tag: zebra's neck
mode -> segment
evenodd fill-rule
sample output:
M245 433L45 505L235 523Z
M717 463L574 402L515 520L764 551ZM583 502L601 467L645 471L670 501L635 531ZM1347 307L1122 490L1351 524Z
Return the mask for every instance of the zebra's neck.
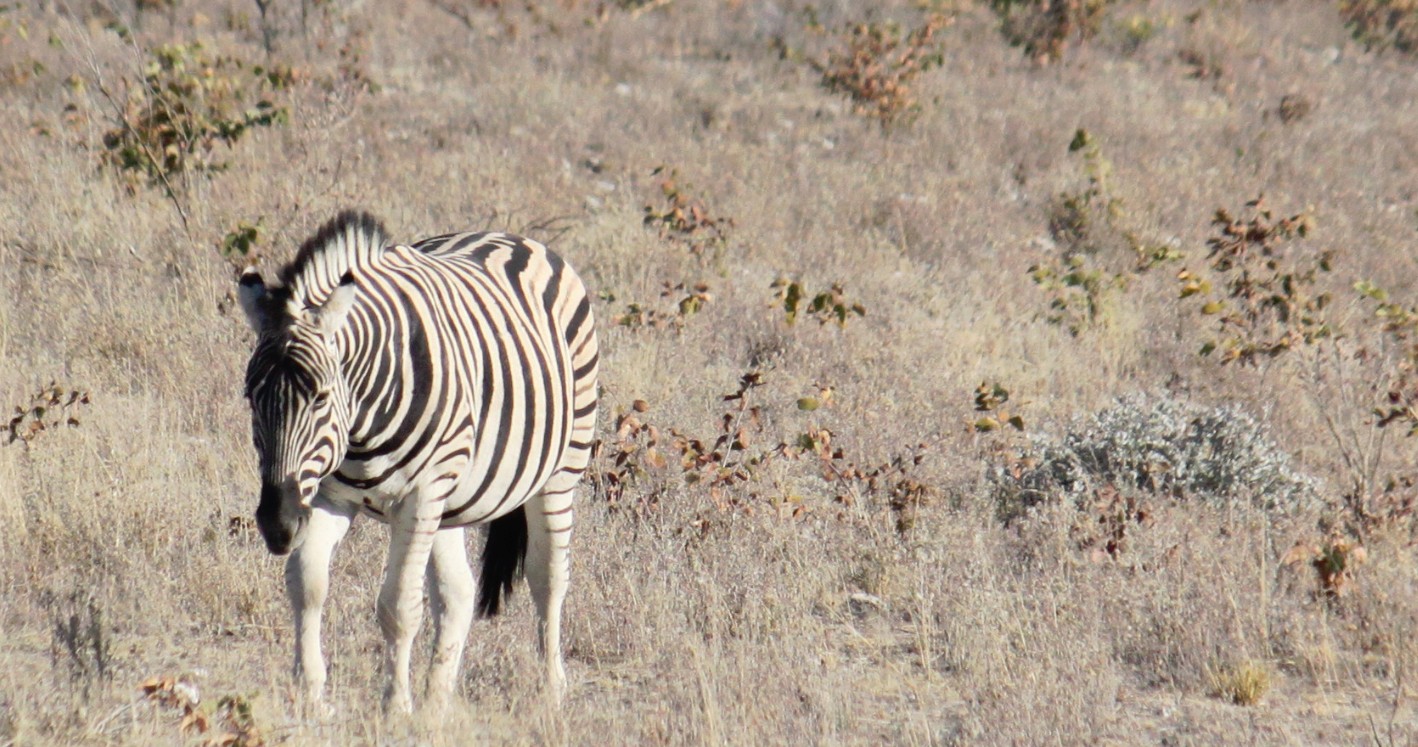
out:
M400 404L411 386L427 385L429 354L425 335L415 321L412 328L404 315L385 313L368 304L362 304L351 311L349 320L337 338L337 347L340 353L342 373L348 388L351 415L350 432L352 449L376 448L391 437L390 424L398 421Z

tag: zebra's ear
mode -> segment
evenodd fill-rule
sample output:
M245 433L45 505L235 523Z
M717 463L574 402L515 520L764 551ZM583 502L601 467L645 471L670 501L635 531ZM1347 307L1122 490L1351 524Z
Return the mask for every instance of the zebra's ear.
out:
M330 295L326 301L317 311L317 316L322 332L327 335L333 334L342 326L356 297L357 287L351 275L346 274L341 283Z
M258 271L253 267L249 267L242 273L239 283L238 297L248 322L252 329L259 334L265 329L268 320L267 301L269 292Z

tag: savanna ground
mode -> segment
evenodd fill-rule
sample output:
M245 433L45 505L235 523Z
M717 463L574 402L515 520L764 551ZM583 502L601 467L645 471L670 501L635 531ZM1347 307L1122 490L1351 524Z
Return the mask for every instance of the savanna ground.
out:
M23 3L0 12L0 404L7 412L0 448L0 744L902 743L907 744L1415 744L1418 735L1418 558L1414 554L1413 307L1418 295L1418 67L1412 7L1393 3L1397 27L1356 40L1333 2L1189 0L1068 4L1075 25L1059 44L1027 40L1029 7L1016 3L1006 36L998 7L900 2L357 2L259 3L175 0L171 3ZM444 713L383 718L374 604L386 532L361 522L339 551L326 624L333 712L312 717L293 700L281 566L251 529L257 483L240 380L252 339L233 301L237 266L277 267L323 221L345 206L374 210L401 241L466 227L514 230L545 240L579 268L597 301L602 346L603 446L580 504L565 636L571 689L559 710L543 698L525 592L507 616L473 626L459 700Z

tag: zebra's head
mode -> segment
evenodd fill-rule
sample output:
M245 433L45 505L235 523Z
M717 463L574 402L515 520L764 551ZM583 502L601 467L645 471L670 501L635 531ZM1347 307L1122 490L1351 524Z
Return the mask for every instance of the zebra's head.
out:
M270 551L280 556L300 546L311 507L321 480L333 472L343 460L349 444L349 390L341 371L335 337L345 321L356 294L356 286L348 276L318 308L298 308L280 288L269 289L254 269L242 275L239 296L248 321L259 337L247 368L245 394L251 408L253 440L260 459L261 493L255 519Z

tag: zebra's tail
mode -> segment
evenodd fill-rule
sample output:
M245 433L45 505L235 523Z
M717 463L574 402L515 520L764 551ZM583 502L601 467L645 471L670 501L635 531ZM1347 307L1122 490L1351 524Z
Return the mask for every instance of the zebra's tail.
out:
M488 526L487 537L482 556L482 570L480 576L480 588L477 603L477 612L480 617L491 617L500 613L503 600L510 597L516 581L522 576L528 541L525 507L520 506L511 512L490 522Z

